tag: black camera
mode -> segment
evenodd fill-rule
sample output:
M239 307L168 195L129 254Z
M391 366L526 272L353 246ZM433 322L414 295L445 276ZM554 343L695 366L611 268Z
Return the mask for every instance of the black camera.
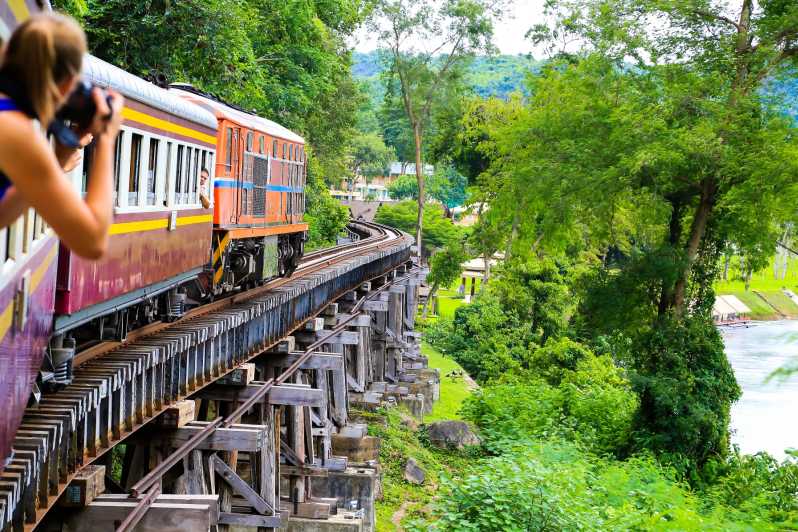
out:
M48 129L55 137L60 144L66 147L75 148L80 148L80 138L77 132L85 130L90 126L97 111L96 105L92 95L94 85L84 80L80 80L74 90L70 95L65 103L56 114ZM109 109L111 108L111 97L105 94ZM110 119L110 113L105 119Z

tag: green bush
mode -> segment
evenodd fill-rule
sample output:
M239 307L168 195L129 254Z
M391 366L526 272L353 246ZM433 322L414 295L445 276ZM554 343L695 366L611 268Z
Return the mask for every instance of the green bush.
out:
M626 379L608 356L597 357L582 347L584 357L570 369L561 369L556 383L547 382L545 375L536 374L533 368L522 374L505 376L503 380L487 386L467 400L463 408L463 415L479 427L491 451L500 452L520 440L555 437L577 442L599 454L623 454L629 447L633 420L638 406L637 398Z
M636 436L638 448L652 450L665 458L693 482L700 482L700 469L711 460L723 459L729 451L728 431L731 405L739 396L741 392L725 353L722 338L710 319L696 315L679 318L666 316L647 332L641 335L635 345L632 382L640 398L640 407L636 422Z
M675 481L672 472L662 468L653 457L641 456L625 461L616 461L596 457L571 444L559 442L520 440L511 452L484 460L460 477L444 481L444 494L439 497L429 521L415 523L415 530L486 531L539 531L572 530L596 531L663 530L686 531L721 530L776 530L780 528L761 520L758 516L732 511L723 504L707 504L685 486Z

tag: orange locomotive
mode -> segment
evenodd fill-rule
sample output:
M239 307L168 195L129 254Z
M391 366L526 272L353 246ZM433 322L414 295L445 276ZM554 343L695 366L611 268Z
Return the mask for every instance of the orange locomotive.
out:
M308 225L302 221L305 208L304 190L306 174L305 142L303 138L274 122L236 108L198 91L189 85L174 84L170 91L214 114L218 123L216 169L207 169L213 177L214 223L211 271L205 280L208 290L217 294L239 287L253 286L272 277L290 275L297 267L304 250Z

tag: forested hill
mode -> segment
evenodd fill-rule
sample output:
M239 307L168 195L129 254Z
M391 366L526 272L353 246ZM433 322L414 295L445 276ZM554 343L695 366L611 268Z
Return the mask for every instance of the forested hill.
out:
M495 96L504 98L516 90L523 90L525 78L530 72L535 72L541 63L533 58L523 55L500 55L491 57L479 56L471 63L466 76L467 84L472 87L477 94L482 97ZM368 53L357 52L353 54L352 72L354 78L376 83L383 68L376 50Z

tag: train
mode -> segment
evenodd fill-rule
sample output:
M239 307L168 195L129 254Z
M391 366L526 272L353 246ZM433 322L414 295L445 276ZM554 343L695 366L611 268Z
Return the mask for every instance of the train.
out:
M59 243L56 235L32 208L8 228L0 229L0 405L0 472L12 454L11 443L27 406L36 402L40 394L69 382L76 353L101 342L123 341L130 331L153 322L178 320L189 308L236 291L254 287L276 277L292 275L303 255L308 226L304 221L307 152L304 138L286 128L186 85L158 86L89 55L84 64L84 77L98 86L115 89L126 97L121 132L116 142L114 162L114 216L107 255L99 261L84 260ZM0 0L0 37L6 39L15 25L37 10L50 8L43 0ZM82 164L68 175L77 191L85 192L93 152L91 144L83 150ZM209 173L207 188L203 191L200 175L204 169Z

